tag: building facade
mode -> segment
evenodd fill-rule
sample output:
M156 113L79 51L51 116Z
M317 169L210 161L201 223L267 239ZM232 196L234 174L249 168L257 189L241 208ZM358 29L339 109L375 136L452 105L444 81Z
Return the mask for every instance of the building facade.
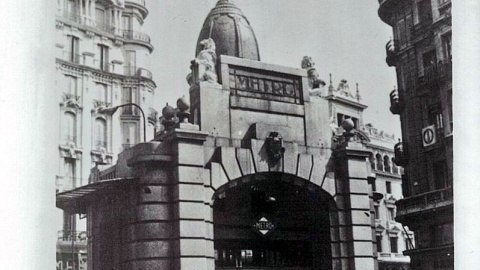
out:
M342 79L335 88L331 77L328 85L320 79L311 58L305 56L299 69L260 62L260 52L253 29L243 12L230 0L219 0L206 19L199 36L195 58L191 63L191 73L187 77L190 95L179 99L175 108L167 106L162 109L162 130L152 141L140 143L120 153L114 165L102 171L94 171L91 178L97 180L87 185L57 194L57 206L67 212L86 216L88 240L88 269L123 269L127 270L180 269L218 270L247 268L252 269L294 269L298 270L331 269L379 270L377 239L379 227L375 215L375 207L383 201L377 190L376 175L370 164L372 150L385 151L381 143L372 141L364 126L363 111L368 107L361 103L359 90L352 94L348 82ZM391 179L393 190L385 199L390 202L398 196L398 172L382 170L385 179ZM390 222L381 233L400 236L399 225Z
M371 170L376 175L376 179L372 187L374 198L375 222L375 229L378 257L379 270L406 270L410 269L410 261L409 257L403 254L403 251L411 249L415 243L413 232L395 220L397 211L395 202L403 198L401 175L404 173L403 168L398 166L393 162L394 156L393 148L396 141L394 136L379 130L370 124L366 124L364 130L370 139L367 147L371 152L369 159Z
M393 28L394 40L387 42L387 64L396 68L398 88L391 93L391 112L400 115L403 141L395 147L395 163L405 168L405 173L402 178L404 199L397 201L397 220L414 231L416 240L415 247L403 253L410 256L412 269L454 269L453 220L453 135L452 90L451 17L451 0L411 0L405 1L381 0L378 12L381 19Z
M157 116L152 104L156 86L151 75L149 60L153 47L149 36L142 32L142 26L148 14L145 0L57 0L55 45L56 59L56 87L54 96L58 99L59 109L55 121L60 125L52 136L58 136L58 172L55 180L57 193L68 191L88 184L96 180L89 177L92 171L100 170L116 163L117 154L133 145L154 137ZM57 257L57 269L86 269L87 234L85 218L68 212L63 212L63 228L58 228ZM133 103L139 106L123 106L115 113L116 106ZM144 118L141 111L146 112Z

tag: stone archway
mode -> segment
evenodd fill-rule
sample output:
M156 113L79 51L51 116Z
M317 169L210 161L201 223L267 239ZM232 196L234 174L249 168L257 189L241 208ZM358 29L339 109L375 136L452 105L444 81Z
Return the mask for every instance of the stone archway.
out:
M215 264L217 269L234 269L238 268L259 269L293 269L297 270L332 269L332 249L331 238L335 236L338 221L336 207L332 197L318 186L306 180L288 174L271 172L251 175L231 181L218 189L214 194L213 209Z

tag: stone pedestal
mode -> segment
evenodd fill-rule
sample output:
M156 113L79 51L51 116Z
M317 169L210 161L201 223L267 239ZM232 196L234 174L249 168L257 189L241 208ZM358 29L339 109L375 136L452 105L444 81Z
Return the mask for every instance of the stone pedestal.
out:
M336 153L336 163L337 193L335 198L338 208L339 221L341 269L364 270L378 269L377 261L374 257L374 241L372 235L371 199L369 195L370 191L368 183L368 169L366 160L370 153L361 143L353 142L348 142L341 146Z

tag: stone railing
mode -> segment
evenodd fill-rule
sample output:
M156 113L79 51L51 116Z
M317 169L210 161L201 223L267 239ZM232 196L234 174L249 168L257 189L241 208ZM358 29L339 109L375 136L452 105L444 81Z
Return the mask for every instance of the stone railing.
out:
M130 40L141 41L141 42L150 43L151 41L151 37L146 34L141 32L129 30L124 30L123 33L123 37Z

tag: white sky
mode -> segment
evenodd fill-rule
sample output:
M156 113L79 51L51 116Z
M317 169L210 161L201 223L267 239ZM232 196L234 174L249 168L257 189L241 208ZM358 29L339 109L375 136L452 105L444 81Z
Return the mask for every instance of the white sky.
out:
M364 123L372 123L378 128L388 133L395 133L396 137L401 137L399 117L389 112L389 94L396 83L395 69L387 66L385 60L385 45L392 35L391 27L382 22L377 14L378 0L235 0L236 4L244 13L249 20L255 32L260 48L260 55L263 62L299 68L303 56L307 55L313 57L317 70L324 81L328 82L328 74L332 73L335 88L341 79L347 79L353 94L355 94L355 83L358 82L363 103L369 106L364 115ZM166 102L173 105L180 96L188 94L188 85L185 79L189 72L190 62L194 57L197 39L206 16L218 0L146 0L150 13L146 20L144 31L151 36L155 49L152 56L151 67L157 85L155 101L157 111L161 111Z

